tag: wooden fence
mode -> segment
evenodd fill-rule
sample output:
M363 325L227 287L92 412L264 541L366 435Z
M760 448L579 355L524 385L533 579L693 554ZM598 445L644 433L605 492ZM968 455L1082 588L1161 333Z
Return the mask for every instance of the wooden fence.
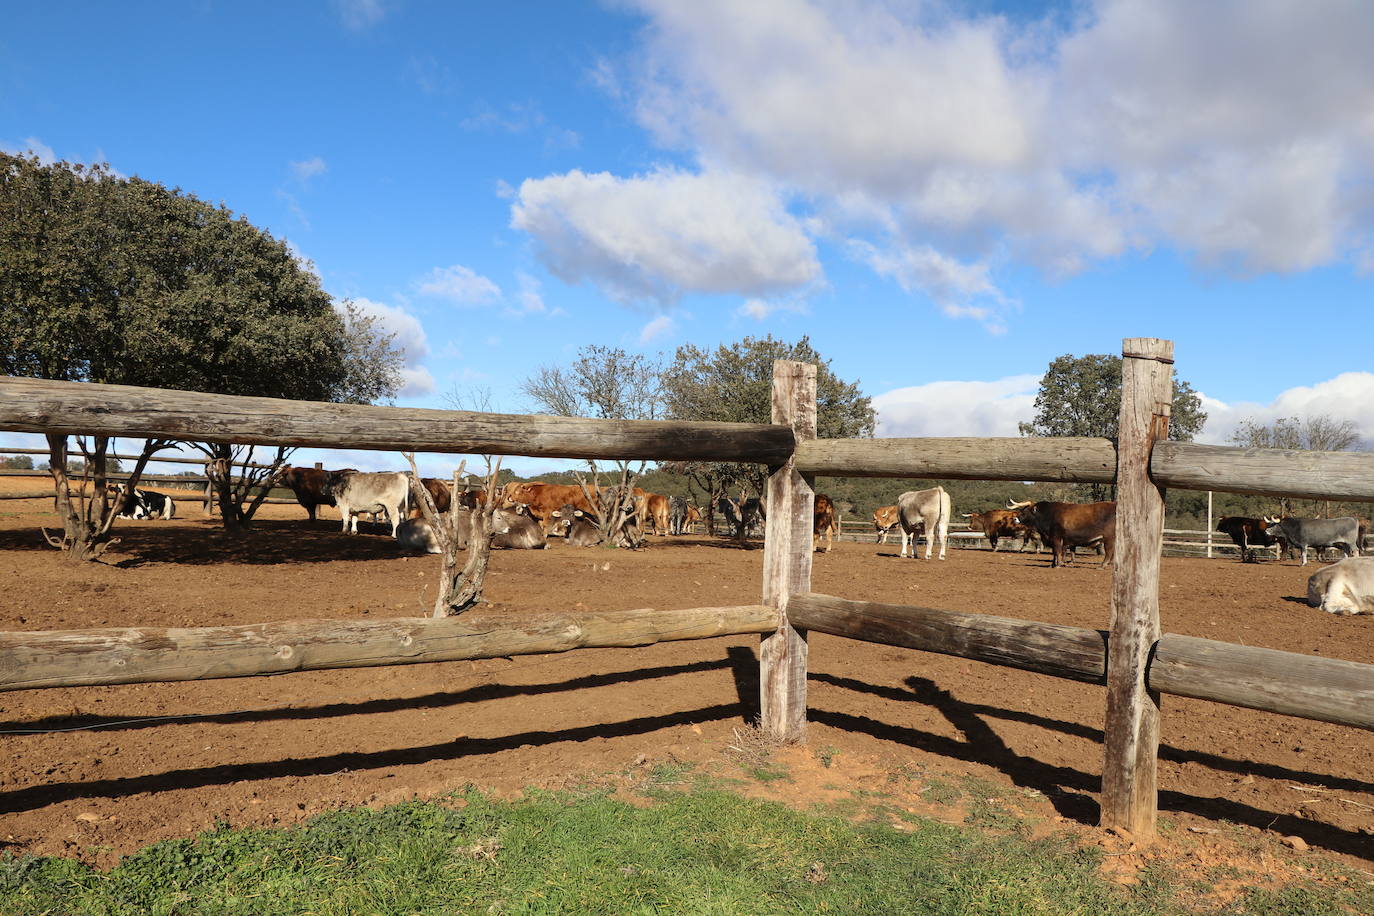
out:
M547 616L496 633L471 630L458 620L300 621L253 626L0 633L0 690L264 675L311 669L411 663L760 633L762 726L782 741L802 740L805 731L808 630L947 654L1103 685L1107 692L1101 823L1148 841L1155 831L1159 696L1168 693L1364 728L1374 728L1374 666L1160 633L1157 572L1164 543L1162 486L1374 502L1374 455L1212 447L1166 441L1171 398L1172 343L1135 337L1124 343L1120 439L960 439L817 440L814 366L782 360L775 364L771 424L609 421L311 403L0 377L0 430L173 438L253 444L583 458L678 459L755 462L771 467L760 605ZM813 482L816 475L909 477L1116 483L1118 490L1118 525L1109 627L1100 631L912 606L875 604L811 592Z

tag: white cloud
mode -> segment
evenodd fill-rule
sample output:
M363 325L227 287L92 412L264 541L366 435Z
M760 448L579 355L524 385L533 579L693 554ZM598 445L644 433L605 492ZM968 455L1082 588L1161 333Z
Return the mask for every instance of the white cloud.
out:
M627 65L598 61L594 82L627 101L656 140L698 162L698 175L760 181L774 201L767 222L864 242L875 255L865 261L952 315L973 317L998 331L1007 312L994 273L1001 262L1024 259L1057 276L1127 252L1165 245L1193 256L1203 265L1241 271L1297 271L1344 262L1367 271L1374 262L1374 10L1363 0L1331 0L1316 5L1270 0L1091 0L1036 22L958 13L955 4L785 0L741 6L729 0L632 0L650 20L640 55ZM556 176L523 189L516 226L534 234L562 277L592 280L633 299L667 292L722 291L720 285L678 278L675 261L693 259L697 238L677 238L657 224L643 242L631 230L653 216L592 216L573 206L572 176ZM598 201L613 197L623 206L653 206L629 192L646 180L601 177ZM727 291L759 297L771 291L734 286Z
M1296 417L1302 419L1325 415L1337 421L1350 420L1355 424L1368 447L1374 447L1374 372L1347 372L1310 386L1299 386L1282 391L1270 404L1240 402L1229 404L1200 393L1203 407L1208 416L1204 429L1197 441L1212 444L1229 444L1229 437L1241 423L1248 419L1267 425L1280 418Z
M875 396L872 403L878 417L877 432L878 437L930 437L957 436L1002 437L1019 435L1017 423L1031 420L1034 414L1034 402L1041 379L1040 375L1025 374L989 381L938 381L916 386L895 389Z
M401 308L361 298L351 300L361 314L375 318L374 327L383 333L394 335L392 344L403 352L403 364L401 368L402 386L398 393L399 397L415 397L431 393L435 390L435 381L429 370L422 365L422 361L429 356L430 350L426 333L418 318ZM336 308L342 310L342 303L336 303Z
M789 300L749 298L736 309L735 314L740 317L746 317L760 322L779 312L789 312L799 314L805 314L807 310L805 303L799 300Z
M417 282L418 293L446 299L458 305L485 305L501 298L501 289L493 282L461 264L443 268L434 268L428 278Z
M290 162L291 175L297 183L305 184L318 175L324 174L327 170L327 165L322 157L317 156L304 160Z
M387 3L382 0L334 0L335 9L344 25L353 31L362 31L379 23L388 14Z
M715 172L689 173L666 169L624 180L605 173L589 174L578 171L523 182L512 210L512 225L534 237L540 258L552 273L569 283L590 281L621 302L652 300L669 305L685 293L737 293L754 296L803 287L816 281L821 273L813 245L771 187L737 174Z
M516 305L509 310L516 314L540 314L549 313L541 292L542 285L538 279L523 272L517 272L517 283L519 288L516 297Z
M0 140L0 150L13 155L31 155L36 156L41 164L46 165L56 164L57 158L53 149L36 138L29 137L21 141Z
M646 324L641 330L639 337L639 345L645 345L672 332L677 327L675 322L669 315L659 315Z

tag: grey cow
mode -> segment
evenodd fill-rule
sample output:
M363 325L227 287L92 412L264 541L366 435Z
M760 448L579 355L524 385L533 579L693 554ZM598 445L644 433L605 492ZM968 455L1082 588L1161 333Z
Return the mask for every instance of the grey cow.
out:
M1301 548L1301 565L1306 565L1308 548L1338 547L1349 557L1358 556L1358 520L1353 517L1326 519L1289 517L1267 527L1264 532L1270 536L1284 538L1291 547Z

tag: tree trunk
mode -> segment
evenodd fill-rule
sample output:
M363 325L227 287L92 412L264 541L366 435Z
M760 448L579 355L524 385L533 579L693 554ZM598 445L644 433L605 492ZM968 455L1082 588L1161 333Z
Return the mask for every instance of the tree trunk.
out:
M74 562L95 561L118 539L111 539L110 530L117 507L111 503L107 491L104 465L109 442L108 437L100 436L94 438L94 452L83 455L85 462L80 490L74 497L67 469L68 452L66 434L48 434L50 472L54 480L56 507L63 524L63 533L60 538L40 529L50 545L61 550Z

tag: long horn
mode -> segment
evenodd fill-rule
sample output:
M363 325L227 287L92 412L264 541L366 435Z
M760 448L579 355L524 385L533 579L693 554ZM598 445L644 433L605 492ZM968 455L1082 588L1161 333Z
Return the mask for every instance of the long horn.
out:
M1018 502L1009 498L1007 509L1013 510L1031 505L1035 502L1030 500Z

